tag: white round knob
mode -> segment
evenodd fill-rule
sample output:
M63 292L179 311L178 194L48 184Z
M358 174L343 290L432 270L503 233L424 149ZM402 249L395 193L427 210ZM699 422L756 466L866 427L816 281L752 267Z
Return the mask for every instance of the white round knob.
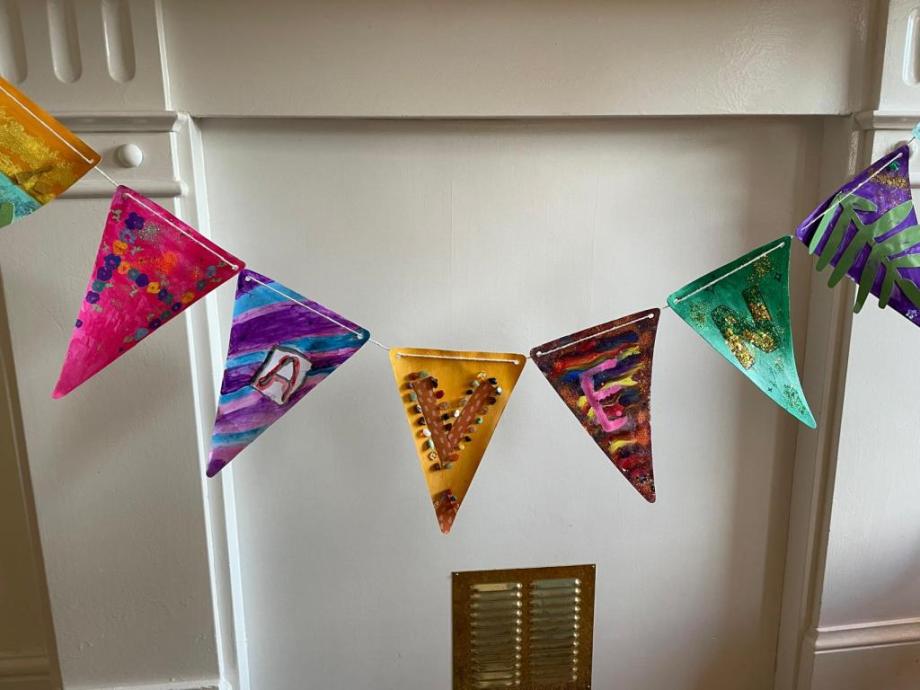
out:
M119 146L115 153L116 159L121 166L127 168L136 168L140 166L144 157L142 149L136 144L130 143Z

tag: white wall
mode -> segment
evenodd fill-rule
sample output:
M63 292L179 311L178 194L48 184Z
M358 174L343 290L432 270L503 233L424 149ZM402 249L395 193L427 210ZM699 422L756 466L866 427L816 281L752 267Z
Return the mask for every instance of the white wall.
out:
M917 432L916 382L920 371L916 363L916 329L904 319L886 311L866 308L852 320L835 467L834 488L827 531L826 552L816 584L821 599L814 612L814 629L803 643L803 682L818 690L833 690L844 677L852 690L873 690L881 677L889 680L891 690L916 687L916 670L920 660L920 563L920 514L915 497L920 478L920 437ZM877 133L866 152L876 159L909 135L901 129ZM917 202L916 154L909 162L915 167L910 179Z
M113 365L109 376L98 377L61 401L52 401L50 397L98 242L108 203L106 199L61 201L41 210L39 223L25 221L0 237L4 282L26 435L64 680L67 688L114 686L128 682L216 676L211 594L208 576L192 391L187 384L190 369L185 321L179 320L147 345L141 358L123 358Z
M0 394L2 409L0 416L0 690L51 690L56 664L54 655L49 648L53 643L49 608L34 513L31 502L30 483L20 426L14 367L5 314L0 310Z
M233 462L252 687L444 688L450 684L450 576L451 570L597 562L594 680L595 687L693 689L772 688L795 424L671 313L664 312L656 348L653 429L659 503L646 505L601 455L533 366L525 370L450 536L439 533L410 441L385 354L369 345ZM212 235L259 270L365 325L387 344L527 351L534 343L665 301L668 291L792 227L815 192L812 171L822 130L815 121L717 119L562 123L337 123L204 121L203 135ZM808 260L801 247L794 253L794 331L803 335ZM227 289L221 314L226 335L233 295Z
M917 574L920 564L916 547L919 537L916 492L920 474L920 438L917 433L916 379L916 330L900 316L868 307L855 317L843 319L847 335L842 352L842 366L832 375L839 384L837 423L823 448L819 446L813 460L825 477L813 487L816 500L813 525L807 529L814 550L804 580L810 582L810 594L804 607L806 624L801 636L796 688L833 690L844 686L851 690L899 690L916 687L920 660L920 591ZM872 132L853 151L849 167L854 172L911 137L910 130L920 118L920 4L914 0L893 0L886 11L886 22L880 26L880 59L877 110L863 113L856 119ZM910 183L916 204L920 182L917 141L912 144ZM835 308L849 311L854 292L851 284L836 292ZM821 195L831 194L838 185L825 174L821 184ZM778 690L793 687L784 676ZM790 563L797 564L790 541Z
M663 274L675 285L787 229L814 203L826 152L847 142L819 119L562 121L539 124L452 123L206 122L210 200L202 198L203 167L193 163L194 139L173 128L172 108L201 116L531 116L837 114L878 107L910 113L917 88L904 81L906 26L916 0L893 0L887 38L875 30L888 2L820 0L566 3L278 2L76 1L73 8L83 71L73 84L56 79L48 46L63 34L49 30L45 2L0 3L7 33L22 36L23 89L52 110L90 115L69 120L108 153L129 140L142 145L146 163L117 176L195 217L196 201L215 215L214 234L258 267L369 324L390 342L525 348L534 342L637 307L642 295L664 295ZM254 679L287 683L298 670L327 680L338 669L306 664L337 643L362 649L397 684L418 666L417 649L429 651L433 677L446 679L446 574L451 568L507 565L509 560L593 560L618 577L600 601L614 626L599 632L597 676L651 687L641 670L665 686L718 687L735 673L764 685L777 623L794 428L671 316L664 318L656 370L656 436L662 503L644 507L607 465L534 371L526 373L450 540L435 533L380 352L366 351L267 435L227 483L200 483L200 452L213 407L210 371L208 326L226 318L231 288L223 289L221 314L200 305L68 401L48 399L106 206L104 181L88 180L71 196L0 235L0 258L64 684L70 689L157 684L180 690L214 686L217 676L245 690L245 634L250 633ZM487 239L512 256L508 270L488 274L506 294L491 298L480 285L479 310L456 298L447 312L409 313L418 288L400 268L411 256L383 242L414 234L433 242L440 262L455 250L451 291L480 271L479 240ZM346 573L351 590L340 589L331 567L376 564L376 556L417 562L411 594L425 606L368 629L367 620L382 610L362 571ZM602 227L625 232L614 216L635 220L654 190L654 219L630 228L657 261L649 272L637 258L616 265L632 280L629 289L601 271L616 258L590 249L585 232ZM328 437L307 457L301 427L339 408L358 382L372 389L368 434L334 444ZM563 286L580 297L577 310L547 297L561 280L534 267L571 270L576 260L525 238L547 239L556 231L594 256L594 271ZM816 665L815 688L833 688L858 663L867 687L908 658L876 649L828 670ZM105 43L113 32L131 37L136 76L124 82L113 80ZM812 313L807 324L826 340L803 343L805 311L795 309L797 345L819 364L833 333ZM813 520L834 492L832 472L827 486L798 482L806 517ZM695 395L703 373L717 377L727 394L698 412ZM393 500L369 527L348 512L380 497ZM547 300L545 312L517 314L520 284ZM311 615L326 600L356 608L330 624ZM827 551L842 574L855 558L844 537ZM369 246L355 247L325 230L373 231ZM872 607L868 597L836 609L847 625ZM878 101L872 50L884 39L883 87ZM234 484L240 491L241 562L235 560ZM865 507L882 530L897 525L900 514ZM801 299L810 273L799 253L794 288ZM568 501L563 511L548 499L547 473ZM593 506L584 498L600 487L621 499ZM755 412L767 419L723 427L724 419ZM838 513L861 514L834 501L839 536L850 534ZM713 456L707 436L720 427L728 432ZM487 520L496 504L507 512L497 532ZM347 281L335 268L343 255L356 264ZM895 121L893 116L859 120L869 130ZM101 6L119 9L106 36ZM138 387L154 402L139 410L133 391ZM388 560L389 586L405 588ZM632 194L601 192L611 180ZM682 228L670 252L655 251ZM9 51L3 47L0 72L8 74ZM15 27L8 9L15 3L22 21ZM868 573L854 570L843 591ZM861 424L858 404L847 424ZM434 637L414 617L437 626ZM804 572L824 571L806 558ZM897 588L909 603L915 589ZM704 170L722 174L709 185ZM360 679L351 663L341 673Z
M878 3L855 0L688 1L652 0L581 1L533 0L453 2L449 0L401 0L384 4L370 0L338 2L287 0L256 5L240 0L219 3L164 0L164 14L173 103L176 108L207 115L457 117L652 115L775 113L800 114L848 113L863 107L872 70L869 53L872 11Z

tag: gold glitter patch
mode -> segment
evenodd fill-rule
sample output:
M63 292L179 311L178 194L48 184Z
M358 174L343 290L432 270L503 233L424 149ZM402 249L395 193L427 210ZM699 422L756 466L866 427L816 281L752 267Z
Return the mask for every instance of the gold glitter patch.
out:
M808 415L808 409L801 397L797 389L793 386L787 384L784 386L783 393L788 406L804 415Z
M697 303L690 304L690 311L689 318L695 322L699 327L703 327L706 324L707 314L705 307L701 304Z
M772 260L770 256L766 255L754 262L751 266L752 270L750 274L748 274L748 281L753 284L759 283L762 279L770 274L773 270Z
M0 78L0 172L40 203L46 204L67 189L100 161L99 155L56 120L6 81Z
M780 343L772 318L759 290L755 285L745 289L742 293L753 320L740 315L727 305L719 305L711 311L712 319L722 335L728 348L744 369L750 369L756 362L754 355L747 346L747 342L763 352L771 352L777 349Z
M908 180L903 175L894 175L887 173L881 173L875 176L874 180L879 184L890 187L902 189L908 189Z

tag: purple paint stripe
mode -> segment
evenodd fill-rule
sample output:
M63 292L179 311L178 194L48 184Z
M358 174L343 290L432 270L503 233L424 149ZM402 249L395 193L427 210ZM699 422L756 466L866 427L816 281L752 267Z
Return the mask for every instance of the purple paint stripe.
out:
M248 365L232 369L225 370L224 376L221 388L221 394L233 393L243 387L249 385L255 373L258 369L258 365Z
M311 361L314 369L323 369L331 367L337 367L342 364L356 352L356 348L338 348L340 349L322 351L318 350L305 352L305 356Z
M266 421L266 417L272 421L286 412L289 407L294 396L284 405L279 405L272 400L253 389L254 396L248 406L227 411L226 406L222 406L214 427L222 427L226 426L235 427L229 431L245 431L257 427L267 426L270 422ZM240 420L252 415L260 415L260 420L239 424Z
M256 403L259 399L264 397L258 392L253 389L253 392L235 400L225 403L220 406L221 412L225 415L236 411L237 410L246 408Z
M294 316L289 320L282 319L278 320L265 316L240 324L234 323L231 333L228 357L261 349L267 349L279 343L305 338L326 338L331 340L353 338L352 334L325 321L321 324L303 323L303 319Z
M254 308L242 313L234 315L233 320L234 324L242 323L251 320L251 319L274 314L272 313L290 308L298 309L297 306L289 302L277 302L279 303L270 304Z
M234 457L245 448L248 444L238 444L216 444L214 445L210 454L210 458L223 458L228 461Z
M228 355L228 358L264 351L267 357L269 351L276 346L287 346L295 348L314 363L314 367L327 366L323 364L318 366L315 362L332 361L339 359L343 361L353 355L359 349L355 347L341 347L332 349L316 348L305 349L295 346L296 339L288 338L284 340L277 340L248 347L240 347L234 352ZM305 337L313 337L309 335Z
M266 305L249 310L241 315L235 315L234 324L239 325L258 319L267 322L282 321L286 325L297 331L303 330L304 335L309 335L316 331L332 331L336 333L345 333L350 332L320 315L295 303L286 300L281 302ZM335 319L343 322L343 319Z

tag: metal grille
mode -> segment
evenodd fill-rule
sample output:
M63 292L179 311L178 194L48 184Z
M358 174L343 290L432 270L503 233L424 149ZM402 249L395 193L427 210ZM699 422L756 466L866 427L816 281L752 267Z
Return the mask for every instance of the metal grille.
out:
M487 690L501 688L520 688L530 690L579 690L590 688L592 647L595 565L527 569L459 572L453 578L454 690Z

